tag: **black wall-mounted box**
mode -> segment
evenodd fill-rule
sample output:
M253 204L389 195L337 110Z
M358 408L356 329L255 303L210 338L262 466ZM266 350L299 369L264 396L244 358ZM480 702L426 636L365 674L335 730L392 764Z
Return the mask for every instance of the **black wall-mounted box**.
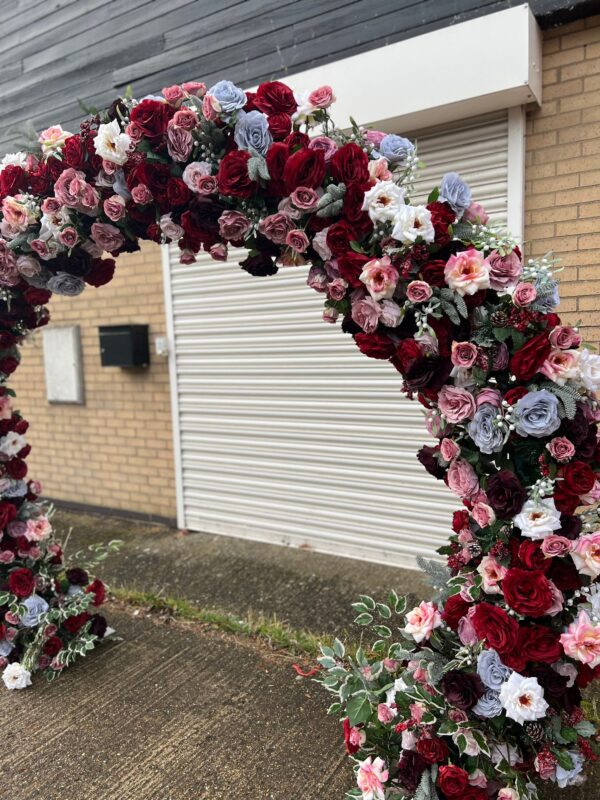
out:
M149 325L134 324L130 325L99 326L101 363L102 367L146 367L150 364L149 341Z

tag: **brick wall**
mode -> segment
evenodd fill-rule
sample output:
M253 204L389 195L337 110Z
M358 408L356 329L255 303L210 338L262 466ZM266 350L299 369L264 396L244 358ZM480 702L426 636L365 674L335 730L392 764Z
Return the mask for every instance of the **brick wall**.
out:
M529 254L539 255L551 250L561 259L566 269L561 274L561 315L568 322L580 321L586 340L596 343L600 341L600 197L600 15L544 32L543 79L543 106L527 114L527 154L525 200L525 237Z
M154 355L154 338L165 333L165 322L160 247L146 242L139 253L123 255L118 260L115 278L111 283L98 289L89 286L82 296L74 298L53 297L50 306L52 322L59 325L77 324L81 326L84 373L85 405L51 404L46 401L41 333L37 333L24 345L22 362L11 384L17 392L16 405L31 422L30 437L33 450L28 460L31 476L42 480L45 494L50 497L174 518L176 513L168 364L166 359ZM151 364L147 369L130 370L100 367L98 325L136 323L150 324Z

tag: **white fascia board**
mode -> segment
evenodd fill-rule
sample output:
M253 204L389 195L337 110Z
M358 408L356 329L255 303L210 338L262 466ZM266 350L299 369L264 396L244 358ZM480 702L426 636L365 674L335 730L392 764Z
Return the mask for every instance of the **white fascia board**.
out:
M332 86L336 96L332 114L338 126L348 128L352 116L359 125L367 125L388 132L400 133L506 108L534 103L541 104L541 63L542 41L541 32L528 5L525 4L454 25L281 78L297 92L314 89L327 83Z

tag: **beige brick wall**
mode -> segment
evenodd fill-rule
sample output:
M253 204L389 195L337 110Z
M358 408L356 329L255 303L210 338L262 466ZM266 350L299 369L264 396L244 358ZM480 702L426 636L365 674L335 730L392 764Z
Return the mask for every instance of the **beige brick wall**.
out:
M123 255L118 259L115 277L111 283L96 289L90 286L77 298L53 297L50 304L52 323L81 325L85 392L85 405L49 404L45 396L41 333L35 334L23 347L23 360L11 383L17 392L16 405L31 422L29 437L33 450L28 460L30 475L42 481L45 495L53 498L174 518L176 513L168 362L154 354L154 338L165 333L165 321L160 247L146 242L139 253ZM145 323L150 325L151 365L146 369L101 368L98 325Z
M600 161L600 15L545 32L543 63L543 106L527 115L527 152L525 198L525 236L528 254L540 255L552 249L566 267L560 275L562 303L559 310L564 320L570 322L580 321L586 340L596 343L600 341Z

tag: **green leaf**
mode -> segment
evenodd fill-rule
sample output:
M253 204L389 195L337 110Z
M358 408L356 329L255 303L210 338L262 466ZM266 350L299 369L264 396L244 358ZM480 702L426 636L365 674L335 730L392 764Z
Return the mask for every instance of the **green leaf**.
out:
M339 714L342 708L342 707L341 703L337 702L333 702L330 706L327 711L328 716L329 715L335 715Z
M363 613L355 618L354 623L358 625L365 626L371 624L373 621L373 616L368 613Z
M377 635L383 638L391 638L392 632L390 628L384 625L373 625L373 629Z
M575 725L575 729L579 735L585 738L591 738L596 732L596 727L593 723L588 720L583 721Z
M368 722L371 716L371 705L367 697L358 695L351 698L348 702L346 708L351 726L355 726Z
M322 645L321 645L320 649L323 656L324 656L332 658L335 656L334 650L330 647Z
M579 735L576 729L572 727L563 727L561 730L561 735L564 740L571 743L576 743Z
M367 595L359 595L359 600L366 606L369 611L374 611L376 607L375 600L371 597Z
M437 201L439 197L439 189L438 187L434 187L434 188L430 193L428 197L427 202L428 204Z
M326 669L330 669L336 667L336 663L335 659L326 656L322 656L317 659L318 663L322 665Z
M386 605L378 602L377 606L377 610L380 616L385 619L391 619L391 612L390 607Z
M334 641L334 649L335 655L341 659L345 657L345 646L337 637Z
M568 771L573 770L574 766L572 759L568 752L564 750L553 750L554 754L556 755L558 764L564 769Z

